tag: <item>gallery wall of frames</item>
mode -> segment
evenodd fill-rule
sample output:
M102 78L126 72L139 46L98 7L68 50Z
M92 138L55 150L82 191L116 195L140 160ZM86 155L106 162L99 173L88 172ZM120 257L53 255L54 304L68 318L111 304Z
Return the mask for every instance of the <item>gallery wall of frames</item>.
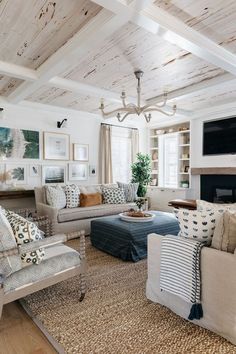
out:
M80 143L79 141L71 141L70 134L46 131L41 132L32 130L17 129L5 127L0 127L0 189L23 188L33 186L40 184L61 183L71 182L80 183L89 179L97 176L97 166L89 163L89 144Z

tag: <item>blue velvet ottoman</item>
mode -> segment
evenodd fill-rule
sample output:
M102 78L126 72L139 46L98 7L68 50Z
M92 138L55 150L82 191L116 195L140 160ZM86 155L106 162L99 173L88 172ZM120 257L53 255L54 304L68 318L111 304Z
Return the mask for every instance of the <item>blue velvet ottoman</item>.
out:
M151 233L156 233L162 235L170 234L177 235L179 231L179 225L174 215L170 213L154 211L152 211L156 216L154 220L149 222L143 223L128 222L120 219L119 215L105 217L91 221L91 232L90 236L92 245L97 248L114 256L126 261L132 261L136 262L147 257L147 235Z

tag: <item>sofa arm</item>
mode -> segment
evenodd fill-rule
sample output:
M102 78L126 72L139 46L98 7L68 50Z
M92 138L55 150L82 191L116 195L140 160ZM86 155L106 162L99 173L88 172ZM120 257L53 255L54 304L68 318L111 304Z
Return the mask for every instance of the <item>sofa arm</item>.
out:
M52 223L57 223L58 209L50 206L46 204L42 203L37 203L36 206L37 212L39 216L48 216Z

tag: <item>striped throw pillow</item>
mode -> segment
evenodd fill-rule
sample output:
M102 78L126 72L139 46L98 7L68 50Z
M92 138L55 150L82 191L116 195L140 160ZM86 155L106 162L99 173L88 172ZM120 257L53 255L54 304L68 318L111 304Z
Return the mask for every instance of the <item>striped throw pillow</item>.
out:
M124 190L125 196L127 202L134 202L137 198L137 193L139 185L139 183L128 183L128 184L120 182L117 182L119 188Z

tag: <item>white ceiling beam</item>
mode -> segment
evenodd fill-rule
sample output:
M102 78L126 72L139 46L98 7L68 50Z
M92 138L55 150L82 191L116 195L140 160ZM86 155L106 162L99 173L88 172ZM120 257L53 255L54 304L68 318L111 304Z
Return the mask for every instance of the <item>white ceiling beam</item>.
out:
M7 98L13 103L17 103L29 96L48 81L52 78L58 75L69 68L75 66L79 57L85 56L92 49L99 46L102 42L129 21L132 15L129 11L123 13L123 8L114 15L114 14L104 8L63 46L41 65L37 71L39 79L32 83L26 82L21 85L12 92ZM136 0L135 0L128 5L123 1L120 3L128 9ZM142 6L138 5L139 9L142 9ZM137 2L139 5L139 0ZM147 0L145 0L145 5Z
M33 81L34 81L38 79L38 76L36 70L27 68L23 66L14 64L8 62L0 61L0 74L24 80Z
M139 12L134 8L129 7L118 0L91 0L115 13L119 11L123 8L124 13L130 12L132 22L145 29L160 36L164 39L170 42L208 62L234 75L236 75L236 56L232 53L215 43L205 36L188 26L178 19L167 12L152 4Z
M57 76L47 81L47 85L76 93L82 95L89 95L93 97L103 98L110 101L118 103L122 102L121 101L121 93L118 93L108 90L95 86L72 80L63 78ZM132 97L127 97L127 99L131 102L136 102L136 98Z
M220 75L210 79L204 80L195 84L169 92L168 95L168 101L174 100L177 101L186 99L194 95L203 93L204 91L208 92L212 89L222 85L229 82L235 81L235 86L236 84L236 78L232 75L228 73ZM153 97L146 100L147 104L153 104L163 102L163 95L158 95L160 96Z

